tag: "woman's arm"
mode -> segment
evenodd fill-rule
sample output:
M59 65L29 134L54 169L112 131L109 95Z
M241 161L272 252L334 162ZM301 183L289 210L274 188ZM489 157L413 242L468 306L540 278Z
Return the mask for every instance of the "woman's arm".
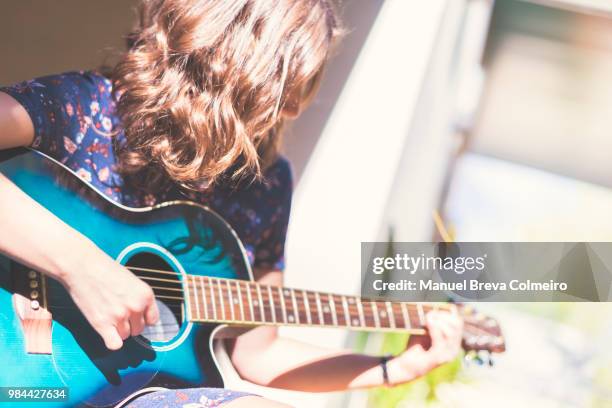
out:
M21 104L20 104L10 96L4 92L0 92L0 150L23 146L28 146L32 143L34 135L34 130L32 122L28 114Z
M64 223L24 193L9 180L0 173L0 252L61 282L67 289L76 303L87 319L101 336L109 349L118 349L127 337L141 333L145 324L153 324L159 316L151 288L109 257L84 236ZM0 92L0 150L30 145L34 136L33 124L28 114L20 104L7 94Z
M371 387L384 385L382 369L379 357L358 354L345 350L332 350L277 336L277 329L272 327L260 327L244 334L235 340L231 352L232 361L242 378L260 385L310 392L322 392ZM431 340L428 349L417 343L387 363L388 369L389 385L396 385L410 381L426 373L432 369L455 358L460 350L462 327L462 320L455 314L439 312L428 314L427 325ZM279 271L260 274L259 281L269 284L280 284L283 276Z

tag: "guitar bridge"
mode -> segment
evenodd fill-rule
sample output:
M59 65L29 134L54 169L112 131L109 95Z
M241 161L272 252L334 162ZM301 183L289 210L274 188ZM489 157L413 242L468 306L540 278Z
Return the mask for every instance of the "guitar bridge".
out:
M11 265L11 270L13 285L13 308L20 321L24 336L26 354L52 354L52 337L51 333L52 319L52 315L47 309L46 286L46 280L45 276L22 265L12 262Z

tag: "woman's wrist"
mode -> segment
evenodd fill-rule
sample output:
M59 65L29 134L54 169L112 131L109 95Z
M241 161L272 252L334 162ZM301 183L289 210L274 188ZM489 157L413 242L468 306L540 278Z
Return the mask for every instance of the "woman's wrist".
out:
M401 361L403 355L394 357L388 356L374 357L376 356L355 355L362 359L366 359L370 361L370 368L355 377L348 388L355 389L377 387L392 387L413 380L419 376L420 370L418 370L408 362Z
M402 354L395 357L387 362L388 386L396 386L416 379L424 375L432 369L436 367L438 364L431 360L430 355L422 350L417 350L413 349L407 351Z
M77 233L71 234L61 241L60 245L53 253L51 261L52 269L49 275L66 286L70 286L71 281L83 271L81 270L99 259L102 252L94 243L87 238Z

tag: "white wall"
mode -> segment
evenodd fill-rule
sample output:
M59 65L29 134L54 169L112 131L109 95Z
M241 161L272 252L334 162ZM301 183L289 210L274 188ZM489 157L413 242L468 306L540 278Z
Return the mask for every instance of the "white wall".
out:
M386 0L334 105L319 107L332 110L319 134L307 135L312 125L307 115L295 124L295 133L317 140L305 163L297 161L299 181L296 188L287 244L287 284L291 286L345 293L358 293L360 281L360 242L378 239L388 216L388 201L395 192L396 177L415 118L441 25L452 2L441 0L418 2ZM346 332L325 329L286 329L283 334L326 346L343 347L347 340ZM320 396L305 398L303 405L293 400L297 406L361 406L360 398L348 400L346 395ZM348 7L364 3L355 0ZM325 87L321 93L325 99Z

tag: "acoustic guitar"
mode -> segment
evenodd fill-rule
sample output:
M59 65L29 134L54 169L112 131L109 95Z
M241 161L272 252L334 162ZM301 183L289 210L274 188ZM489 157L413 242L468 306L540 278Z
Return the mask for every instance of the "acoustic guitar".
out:
M447 304L402 303L265 285L254 282L244 248L235 232L221 217L207 207L188 201L166 202L149 208L128 208L107 198L61 164L37 152L25 148L0 152L0 171L31 197L82 234L152 287L160 310L160 323L147 328L142 335L129 338L119 351L109 351L78 309L60 283L5 257L0 256L0 384L23 407L115 406L140 394L163 388L204 387L223 387L223 381L212 350L212 340L221 328L228 325L243 326L275 325L340 327L360 331L395 331L426 335L424 314L433 309L458 307L464 319L463 347L467 350L501 352L506 347L497 321L468 308Z

